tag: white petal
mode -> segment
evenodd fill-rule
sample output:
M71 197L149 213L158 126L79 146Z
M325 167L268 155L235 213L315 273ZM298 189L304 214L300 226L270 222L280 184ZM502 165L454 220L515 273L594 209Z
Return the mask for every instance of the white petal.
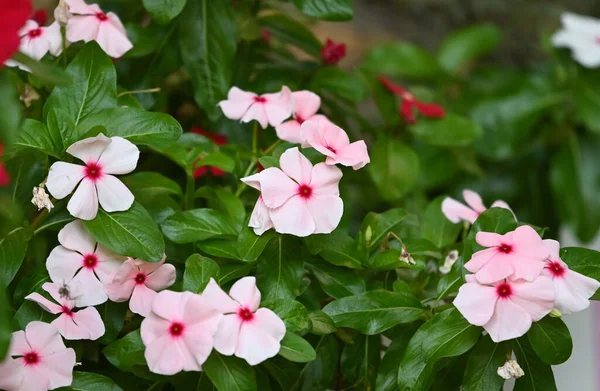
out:
M107 301L108 297L105 292L103 285L97 278L91 270L84 268L72 279L73 284L77 284L81 287L79 296L73 298L77 307L82 307L95 306L103 303Z
M62 162L55 162L50 168L46 185L48 190L52 196L58 199L62 199L72 193L77 184L81 181L85 174L85 166Z
M91 162L97 162L103 152L111 142L111 139L101 133L94 137L87 138L71 145L66 151L68 153L87 164Z
M242 278L234 283L229 292L230 296L243 306L249 308L253 313L258 309L261 299L261 293L258 289L256 285L256 278L252 276Z
M124 211L129 209L132 205L134 201L134 196L128 188L117 178L111 175L104 175L101 179L96 182L96 184L98 195L98 199L103 209L107 212Z
M109 174L126 174L131 172L136 168L139 157L139 150L136 145L125 139L120 137L111 137L112 142L103 152L98 161L104 173Z
M314 221L315 225L315 229L314 234L331 233L338 225L342 217L344 207L342 199L339 196L329 195L323 196L313 196L307 202L307 206Z
M242 321L238 314L230 314L222 316L217 332L214 337L214 347L219 353L230 356L234 354L237 346Z
M95 182L84 178L67 205L67 209L71 214L73 216L83 220L91 220L96 217L98 209L98 197Z
M243 323L239 335L238 344L235 355L246 360L251 365L256 365L276 355L280 349L280 342L284 337L286 330L283 321L269 309L261 308L254 315L254 320Z
M79 252L83 255L93 254L96 247L97 242L87 231L80 220L75 220L65 225L59 232L58 237L59 243L67 249Z
M284 204L277 208L270 210L270 214L275 230L280 233L292 234L301 237L305 237L314 233L316 227L312 216L305 201L298 195L291 198Z
M74 251L69 250L61 245L54 248L49 255L46 261L46 267L52 281L58 284L62 284L69 283L77 272L83 265L83 256Z
M133 46L125 34L116 26L110 22L107 21L100 23L96 40L102 49L110 56L114 58L121 58L126 52L130 50Z

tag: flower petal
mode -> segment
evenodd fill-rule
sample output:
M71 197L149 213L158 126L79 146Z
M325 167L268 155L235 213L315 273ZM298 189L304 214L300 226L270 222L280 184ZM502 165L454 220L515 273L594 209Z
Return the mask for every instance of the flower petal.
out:
M119 19L114 13L110 12L107 15L111 22L109 23L106 22L100 23L96 39L100 47L110 56L114 58L120 58L133 47L126 34L125 34L119 29L120 21L118 25L114 25L114 19Z
M342 171L337 167L328 165L324 163L318 163L313 168L311 174L311 181L310 183L313 189L313 196L321 196L330 195L339 196L339 182L343 175Z
M158 293L152 303L152 312L164 319L171 321L181 321L184 315L186 303L193 294L190 292L174 292L165 290Z
M298 193L298 184L288 177L280 168L270 167L261 172L260 177L261 195L265 204L268 208L276 208L282 205L292 197Z
M524 335L528 331L532 324L532 320L529 314L522 308L508 299L503 299L497 301L494 313L489 322L482 327L489 333L493 341L497 343L503 341L520 337Z
M82 307L95 306L103 303L107 301L108 297L105 292L103 284L98 280L93 271L86 268L82 268L73 279L71 283L79 285L80 289L79 297L73 297L77 307Z
M240 279L234 283L230 290L229 295L241 305L249 309L254 312L258 309L261 299L261 293L256 286L256 278L252 276L248 276Z
M65 225L59 232L58 237L59 243L67 249L79 252L81 255L93 254L96 247L97 242L87 231L80 220L75 220Z
M134 287L129 304L129 307L132 312L140 315L146 317L151 313L152 303L157 294L156 292L150 289L144 284L138 284Z
M213 335L215 334L220 323L221 316L217 318L211 319L209 324L205 323L196 326L190 327L188 331L183 336L183 342L185 343L195 362L198 367L204 363L212 351L214 344L214 339Z
M82 40L88 42L96 39L100 25L100 21L94 16L87 16L70 15L67 22L66 37L69 42L76 42Z
M253 228L256 235L261 235L269 229L273 228L273 223L270 216L270 211L265 204L261 196L259 196L251 215L248 226Z
M43 363L44 372L43 370L43 375L47 377L49 381L48 385L48 389L52 390L58 388L68 386L72 384L72 375L75 364L76 356L74 349L70 348L63 348L55 353L45 357ZM57 333L57 336L60 340L60 337Z
M294 109L294 104L291 91L284 85L279 93L265 94L263 96L266 100L264 107L265 113L268 119L268 123L272 126L275 127L281 124L286 119L290 117Z
M66 152L88 164L92 162L94 163L98 161L102 153L111 143L111 139L100 133L96 137L92 137L76 142L69 147Z
M262 172L260 173L254 174L240 179L242 182L251 187L260 191L261 189L260 183L260 179L262 174Z
M98 243L95 253L98 259L98 263L94 271L98 277L100 281L104 284L110 283L112 278L114 274L118 272L121 266L126 259L126 258L116 253Z
M147 343L144 355L149 368L151 372L162 375L173 375L181 371L184 365L182 356L176 347L168 333L167 333L148 344ZM147 321L147 319L143 321L143 323Z
M219 353L230 356L234 354L238 343L239 334L242 323L242 319L236 313L223 316L214 337L214 347Z
M454 199L449 197L447 197L443 200L441 208L443 213L447 219L456 224L463 220L470 223L474 223L478 217L478 213L474 211L465 205Z
M551 311L554 305L554 301L556 296L556 291L551 279L545 276L540 276L531 282L526 282L521 280L510 283L513 293L510 298L513 302L528 312L534 322L541 319Z
M251 365L256 365L276 355L280 349L280 342L284 337L286 330L285 326L282 320L270 310L265 308L261 308L255 313L252 321L243 323L240 331L238 343L235 355L246 360Z
M222 313L236 313L240 309L240 305L227 294L223 291L213 278L211 278L208 283L201 295L201 296L205 298L208 303Z
M54 248L49 255L46 261L46 267L52 281L59 284L67 283L71 281L77 272L83 265L83 256L77 252L69 250L61 245Z
M477 283L466 283L461 286L458 294L453 303L465 318L473 325L482 326L488 323L493 314L498 297L494 287L482 285Z
M59 305L48 300L38 293L34 292L25 297L26 300L34 301L40 305L44 310L53 314L57 314L62 312L62 307Z
M555 306L562 314L569 314L581 311L585 309L589 306L589 298L600 288L600 284L598 281L571 270L567 270L563 278L555 278L553 282L556 289L556 297Z
M306 202L298 195L296 195L288 200L286 203L275 209L270 209L270 214L275 230L280 233L291 234L301 237L305 237L314 233L316 228L315 223Z
M315 196L308 200L306 204L315 223L315 229L314 234L331 233L338 225L342 217L344 207L342 199L339 196L329 195L323 196Z
M52 196L58 199L62 199L71 194L77 185L83 178L85 174L85 166L62 162L55 162L50 168L47 181L45 185Z
M300 184L311 184L311 172L313 167L309 160L301 153L297 147L286 150L280 157L280 166L282 171L288 176Z
M258 122L264 130L268 126L269 122L268 123L268 118L265 109L265 103L252 103L247 110L241 119L241 122L247 123L254 120Z
M125 211L131 207L134 201L134 196L128 188L117 178L111 175L104 175L101 179L96 182L96 186L98 194L98 199L102 207L106 212Z
M74 322L73 318L64 313L50 323L57 329L64 339L69 340L78 340L89 339L89 334L85 330L81 328Z
M27 340L25 332L26 331L21 330L14 332L13 331L11 341L9 347L8 356L23 356L27 353L31 351L32 348Z
M95 307L89 307L82 310L80 310L74 313L73 318L77 325L88 333L88 339L95 340L99 338L104 335L105 331L105 327L99 313Z
M290 120L282 123L275 128L277 136L281 140L296 144L301 144L304 140L302 136L301 127L300 123L294 119Z
M336 154L335 158L327 158L326 163L330 165L339 163L340 164L351 167L355 170L357 170L363 167L370 162L366 144L363 140L361 140L350 144L336 151Z
M141 338L145 346L147 346L157 339L168 333L170 328L171 322L160 317L152 312L142 321L140 329Z
M218 103L218 106L222 109L225 116L230 119L240 120L248 110L249 107L254 103L254 99L257 95L251 92L247 92L242 90L237 87L233 87L229 90L227 99Z
M31 349L35 351L42 357L48 356L54 353L65 349L65 346L58 332L55 327L43 322L33 321L28 323L25 330L25 336L29 345L31 346Z
M96 185L93 181L86 179L81 181L79 186L67 204L67 209L72 216L84 220L92 220L96 217L98 209L98 195L96 189Z
M111 137L112 142L103 152L98 161L98 164L102 167L103 173L110 174L126 174L131 172L136 168L139 157L139 150L136 145L125 139L120 137Z
M0 362L0 389L9 390L27 390L22 386L26 376L25 372L25 368L19 360L12 359L8 357Z
M486 247L491 247L500 246L503 242L507 242L507 236L495 233L489 232L477 232L476 237L476 242L480 245Z
M165 289L174 284L176 277L176 271L175 267L171 264L164 264L147 276L145 283L149 288L155 291L159 291Z
M313 116L318 112L321 102L321 98L316 94L310 91L306 90L292 92L292 96L294 103L294 112L296 116L298 116L304 120L306 120Z

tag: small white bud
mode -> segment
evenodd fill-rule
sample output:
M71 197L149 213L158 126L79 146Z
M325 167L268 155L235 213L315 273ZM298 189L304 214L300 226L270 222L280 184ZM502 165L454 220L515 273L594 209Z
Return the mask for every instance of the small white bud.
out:
M450 272L453 265L457 260L459 254L457 250L451 250L446 257L443 265L439 267L439 271L443 274L447 274Z
M562 317L562 313L558 310L559 309L553 308L551 312L550 311L549 316L553 317L560 318Z
M49 213L54 206L44 188L45 183L41 183L38 187L33 187L33 197L31 201L37 207L39 211L45 207Z
M60 1L57 7L55 8L54 13L54 17L57 22L62 26L66 26L69 16L69 7L65 0L60 0Z
M505 362L504 366L498 368L497 372L499 376L504 379L508 380L512 378L517 379L525 375L524 371L522 369L516 361L511 359Z

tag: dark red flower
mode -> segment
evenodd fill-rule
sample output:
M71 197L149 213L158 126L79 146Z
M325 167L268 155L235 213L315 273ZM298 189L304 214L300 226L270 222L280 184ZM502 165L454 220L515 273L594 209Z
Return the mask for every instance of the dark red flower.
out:
M424 117L441 118L445 116L445 111L443 107L439 105L430 103L425 103L420 101L411 93L398 85L393 83L384 76L380 75L379 80L384 87L393 94L401 97L402 103L400 109L400 113L407 122L411 124L415 123L414 108L416 108Z
M39 9L34 12L30 19L34 20L36 22L41 26L45 26L48 18L47 11L43 9Z
M4 186L8 186L10 183L10 178L8 173L5 167L1 161L0 164L0 187ZM4 150L4 146L0 143L0 156L2 155Z
M346 45L343 43L337 44L328 38L325 44L321 50L321 55L324 63L331 65L337 64L341 59L345 57L346 53Z
M189 131L191 132L202 135L210 139L218 145L221 146L226 144L228 140L227 136L211 133L205 131L199 128L193 128ZM201 166L195 170L193 174L195 179L206 175L208 171L207 169L210 169L211 174L215 176L220 176L226 174L226 172L216 167L205 166Z
M266 29L262 29L260 35L261 39L263 39L267 45L270 45L271 43L272 38L272 34L269 30L265 28Z
M25 24L32 12L32 8L30 0L0 0L0 68L7 59L11 58L18 49L20 44L20 39L18 32Z

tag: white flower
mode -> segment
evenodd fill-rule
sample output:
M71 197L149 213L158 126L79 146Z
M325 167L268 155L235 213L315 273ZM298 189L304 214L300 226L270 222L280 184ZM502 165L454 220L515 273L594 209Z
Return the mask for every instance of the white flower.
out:
M511 359L505 362L504 366L498 368L497 372L500 377L507 380L513 378L517 379L525 375L524 371L522 369L516 361Z
M80 184L68 203L67 208L71 215L83 220L91 220L96 217L99 203L106 212L124 211L129 209L134 201L134 197L130 190L118 179L111 174L126 174L132 172L136 167L139 156L139 151L137 147L127 140L120 137L108 138L101 133L97 136L78 141L69 147L66 152L84 162L85 166L62 162L55 162L50 168L46 186L49 192L57 199L62 199L73 192L76 186Z
M444 274L448 274L450 272L453 265L457 260L459 254L457 250L453 250L448 253L448 254L445 259L443 266L440 266L439 269L440 273Z
M31 201L37 207L39 211L45 207L49 213L54 206L44 188L44 183L40 183L39 187L33 187L33 197Z
M600 66L600 20L593 18L570 13L563 13L561 16L562 28L552 36L552 42L555 47L567 47L572 49L574 59L582 65L589 68L594 68Z
M49 26L45 27L40 27L36 21L28 20L25 25L19 30L18 34L20 38L20 42L19 51L36 60L41 60L48 52L57 57L62 51L62 37L59 24L55 22ZM16 66L28 72L30 71L27 67L20 63L13 60L7 60L5 63L6 66L14 67Z

